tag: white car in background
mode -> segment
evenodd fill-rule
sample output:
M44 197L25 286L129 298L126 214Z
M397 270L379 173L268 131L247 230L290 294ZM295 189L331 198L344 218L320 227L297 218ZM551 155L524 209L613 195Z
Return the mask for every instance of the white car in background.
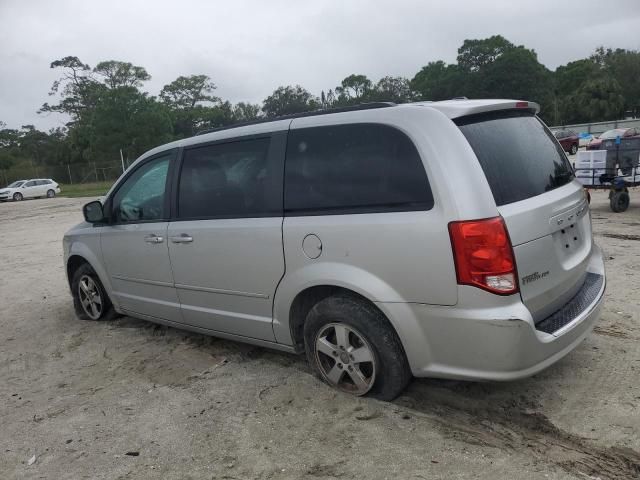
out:
M55 197L61 190L58 183L57 183L51 179L31 179L27 180L19 180L12 183L5 188L0 190L0 201L12 200L19 201L28 198L44 197L51 198Z

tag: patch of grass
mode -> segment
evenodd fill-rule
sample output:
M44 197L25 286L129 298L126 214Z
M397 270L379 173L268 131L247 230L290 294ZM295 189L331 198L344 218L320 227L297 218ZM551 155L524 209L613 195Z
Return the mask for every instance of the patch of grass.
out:
M112 186L113 182L108 181L106 182L100 182L76 184L66 184L60 186L61 190L59 196L66 197L97 197L105 195L108 190Z

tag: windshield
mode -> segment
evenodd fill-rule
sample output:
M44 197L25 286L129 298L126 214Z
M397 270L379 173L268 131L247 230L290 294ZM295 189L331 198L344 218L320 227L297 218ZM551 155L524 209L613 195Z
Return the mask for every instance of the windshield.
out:
M497 206L503 205L527 199L542 194L571 182L574 177L572 168L559 144L555 141L551 133L533 113L513 111L502 111L493 113L460 118L455 121L474 151L483 170L493 194Z
M24 182L25 181L16 181L12 183L6 188L16 188L21 186Z
M613 129L615 130L610 130L603 133L599 138L602 139L610 139L615 138L619 136L622 137L625 131L626 130L620 129Z

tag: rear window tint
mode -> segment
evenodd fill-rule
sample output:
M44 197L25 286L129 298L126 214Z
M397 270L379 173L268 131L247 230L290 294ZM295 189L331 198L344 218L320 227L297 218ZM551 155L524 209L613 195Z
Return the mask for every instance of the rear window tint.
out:
M433 207L433 198L422 161L412 141L402 132L392 127L378 124L349 124L290 130L288 140L285 173L285 212L296 215L366 213L396 211L428 210Z
M456 122L477 156L493 194L496 204L499 206L527 199L565 185L573 180L574 173L561 147L539 119L531 113L508 111L457 119Z

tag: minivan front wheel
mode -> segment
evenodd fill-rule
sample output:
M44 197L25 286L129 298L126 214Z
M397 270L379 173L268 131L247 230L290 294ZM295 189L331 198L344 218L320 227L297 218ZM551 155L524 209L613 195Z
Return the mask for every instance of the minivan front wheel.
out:
M90 265L85 263L78 268L74 273L71 285L75 311L78 318L85 320L104 320L114 317L114 312L113 307L109 298L103 286L94 270Z
M304 328L304 336L307 358L315 374L322 380L338 390L358 396L367 394L382 400L392 400L402 392L412 378L406 357L399 338L387 320L376 307L361 299L347 295L337 295L325 299L317 303L308 314Z
M22 201L23 199L23 195L21 193L17 192L15 194L14 192L13 199L15 201Z

